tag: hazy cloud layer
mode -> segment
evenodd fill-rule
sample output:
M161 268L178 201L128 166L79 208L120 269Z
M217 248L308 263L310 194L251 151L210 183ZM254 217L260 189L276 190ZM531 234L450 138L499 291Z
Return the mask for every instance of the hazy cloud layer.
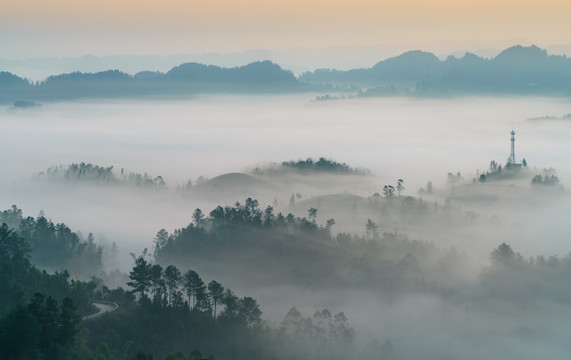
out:
M90 219L77 212L69 214L57 199L47 202L41 197L51 192L26 187L26 179L50 166L86 162L134 172L163 176L171 190L191 179L194 183L200 175L210 178L229 172L238 172L269 162L324 156L342 162L371 169L378 178L357 183L328 187L320 192L318 185L303 191L305 197L344 192L366 197L401 178L405 180L407 194L414 195L431 180L437 189L445 189L446 174L460 172L468 181L487 168L491 159L504 163L509 154L509 131L513 128L517 131L516 152L518 159L525 157L532 168L556 168L563 185L569 187L571 177L568 162L570 128L567 123L528 122L524 119L551 114L567 114L571 106L567 101L542 98L376 99L310 103L307 96L263 97L208 97L177 101L62 103L47 104L35 109L9 112L2 110L1 150L6 155L2 160L4 190L2 196L6 208L14 203L32 214L42 209L55 218L70 221L69 216L76 217L77 226L94 230ZM183 215L174 211L179 221L156 222L156 227L183 226L191 211L202 204L187 201ZM116 206L134 220L138 217L126 210L133 205L129 199L101 212L113 212ZM148 206L139 205L134 208L168 218L169 200L164 200L165 210L158 212ZM138 234L138 242L147 246L153 233ZM78 199L90 197L80 189L61 189L71 193L77 191ZM551 218L547 216L538 220L550 227ZM288 202L291 192L281 195L281 201ZM102 211L107 205L104 199L98 198ZM136 203L150 200L135 195ZM120 203L121 195L111 200ZM84 211L97 211L85 207Z
M350 287L319 288L281 284L260 286L248 276L216 264L187 263L208 279L216 279L228 287L257 298L267 319L278 322L292 305L308 315L317 309L329 308L333 313L344 310L356 332L360 349L370 340L390 338L399 358L533 358L543 354L555 359L568 352L565 293L539 292L536 298L515 299L492 292L494 283L486 279L490 252L502 242L508 242L526 259L540 254L566 256L571 250L568 240L569 194L531 186L528 177L474 185L471 180L487 170L491 159L504 165L509 153L509 130L516 130L516 159L527 159L530 175L553 166L565 187L571 187L570 144L571 124L565 121L529 121L525 119L571 112L568 100L530 97L429 99L383 98L311 103L311 95L206 97L166 101L51 103L31 109L0 109L0 169L0 205L5 209L16 203L28 217L43 211L55 223L63 222L75 231L93 232L97 241L117 242L121 256L119 266L125 271L133 265L128 251L139 253L145 247L151 248L154 235L163 227L171 233L190 224L192 211L200 207L206 214L218 205L230 205L249 196L258 198L262 208L277 202L276 211L306 216L310 207L318 208L317 223L322 224L331 217L335 218L334 232L347 231L364 237L367 218L377 222L379 232L394 232L431 243L444 255L451 247L467 255L460 267L433 267L426 273L453 288L454 292L405 293L395 298L383 296L373 283L370 290ZM113 172L119 179L121 170L164 177L167 189L138 187L118 182L76 182L36 175L52 166L82 162L114 167ZM243 172L275 162L322 156L372 171L375 176L347 176L284 174L274 177L266 175L253 179L238 174L215 178L224 173ZM404 195L421 196L429 210L422 216L406 209L405 199L375 202L370 197L398 179L404 179ZM184 187L190 179L195 186L200 175L210 180L187 191L177 190L178 185ZM447 173L461 173L464 180L451 185ZM430 180L433 184L433 193L418 193ZM511 273L515 284L527 280ZM293 206L289 201L293 193L299 193Z

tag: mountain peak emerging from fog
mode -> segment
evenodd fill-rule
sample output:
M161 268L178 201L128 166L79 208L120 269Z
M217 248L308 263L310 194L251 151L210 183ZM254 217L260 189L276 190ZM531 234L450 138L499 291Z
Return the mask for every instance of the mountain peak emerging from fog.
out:
M534 45L526 47L520 45L516 45L506 49L497 55L494 59L494 61L499 62L516 62L539 61L544 60L549 57L546 50L540 48ZM564 58L566 56L560 56Z
M285 81L295 82L295 77L291 72L284 70L278 65L267 60L263 61L257 61L241 67L225 68L213 65L206 65L193 62L182 64L171 69L166 75L170 78L177 79L211 81L254 81L258 82Z
M432 53L419 50L415 50L411 51L408 51L398 56L389 58L385 60L380 61L372 67L376 68L384 65L385 64L390 64L411 65L413 66L419 63L423 63L427 64L440 62L437 56Z

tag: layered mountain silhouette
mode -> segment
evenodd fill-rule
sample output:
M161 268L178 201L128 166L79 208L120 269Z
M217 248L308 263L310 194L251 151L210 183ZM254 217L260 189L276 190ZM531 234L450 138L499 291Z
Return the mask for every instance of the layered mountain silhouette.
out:
M417 91L438 90L448 92L477 93L481 92L527 94L571 94L571 60L563 55L548 55L546 51L535 46L525 47L518 45L504 50L494 58L486 59L467 52L462 58L450 57L442 61L431 53L420 51L413 51L379 62L369 69L357 69L345 71L322 69L302 74L298 80L310 84L350 84L364 86L412 86Z
M8 72L0 72L0 103L12 103L19 100L38 101L69 100L81 98L101 98L159 96L173 96L200 93L272 93L335 90L337 85L349 85L364 88L372 94L380 95L403 92L380 91L389 87L399 87L407 90L406 94L470 94L493 93L568 96L571 92L571 59L561 55L551 55L536 46L525 47L518 45L505 50L490 60L468 52L461 58L451 56L442 61L432 53L415 50L379 62L370 68L344 71L325 69L307 72L296 78L292 73L269 61L255 62L241 67L227 68L196 63L186 63L175 67L166 73L145 71L132 75L116 70L93 73L77 72L52 76L41 82L33 83Z
M132 75L116 70L93 73L76 72L48 77L44 82L31 83L10 73L0 71L0 102L7 103L23 99L37 101L65 100L83 98L102 98L179 95L198 93L214 93L218 92L233 93L257 93L302 91L310 87L306 84L299 83L292 73L269 61L253 62L245 66L232 68L223 68L216 66L193 63L186 63L173 68L166 73L145 71Z

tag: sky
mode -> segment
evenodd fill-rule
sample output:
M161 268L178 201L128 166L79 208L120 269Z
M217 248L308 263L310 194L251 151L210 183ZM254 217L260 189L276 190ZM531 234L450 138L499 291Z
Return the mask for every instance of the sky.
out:
M280 0L91 0L0 0L0 58L15 59L48 56L78 56L89 54L101 56L123 54L157 55L216 52L223 53L240 52L252 49L286 50L299 48L316 49L336 47L373 46L388 46L400 51L419 49L440 53L483 48L503 48L516 44L546 47L571 44L568 37L571 27L568 16L571 11L571 2L567 0L429 0L355 0L351 1L331 0Z

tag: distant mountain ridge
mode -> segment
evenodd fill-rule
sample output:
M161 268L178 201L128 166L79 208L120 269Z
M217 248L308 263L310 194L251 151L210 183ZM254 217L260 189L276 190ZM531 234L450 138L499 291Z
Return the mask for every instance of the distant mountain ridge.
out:
M440 60L432 53L420 51L409 51L398 56L381 61L370 68L345 71L322 69L302 74L298 80L310 84L347 84L363 86L405 86L412 87L419 92L431 90L450 92L477 93L484 92L526 94L571 94L571 59L564 55L548 55L547 51L534 45L527 47L516 45L503 51L493 58L486 59L467 52L462 58L450 56L445 60Z
M205 65L197 63L186 63L173 68L165 74L168 78L184 80L218 81L221 82L248 82L269 83L276 82L292 83L296 82L295 76L289 71L282 70L280 66L269 61L263 61L261 62L255 62L241 67L233 68L224 68L212 65Z
M320 69L302 74L298 79L289 71L270 61L257 61L241 67L227 68L190 62L176 66L167 72L142 71L132 75L116 70L93 73L76 72L51 76L44 81L33 83L8 72L0 72L0 103L12 103L19 100L40 101L72 100L82 98L107 98L153 96L175 96L199 93L278 93L312 91L321 92L360 88L359 96L419 95L466 94L518 94L568 96L571 92L571 59L564 55L549 55L547 51L536 46L525 47L518 45L506 49L493 58L487 59L467 52L462 58L451 56L444 60L429 52L414 50L379 62L370 68L343 71L327 69Z
M311 87L306 84L299 83L292 73L269 61L259 61L244 66L231 68L224 68L212 65L206 65L195 63L186 63L175 67L166 73L145 71L132 75L116 70L111 70L94 73L88 73L76 72L51 76L42 82L30 83L26 80L8 72L0 72L0 103L8 103L20 100L47 101L76 99L81 98L101 98L182 95L197 93L215 93L219 92L236 93L283 92L302 91Z

